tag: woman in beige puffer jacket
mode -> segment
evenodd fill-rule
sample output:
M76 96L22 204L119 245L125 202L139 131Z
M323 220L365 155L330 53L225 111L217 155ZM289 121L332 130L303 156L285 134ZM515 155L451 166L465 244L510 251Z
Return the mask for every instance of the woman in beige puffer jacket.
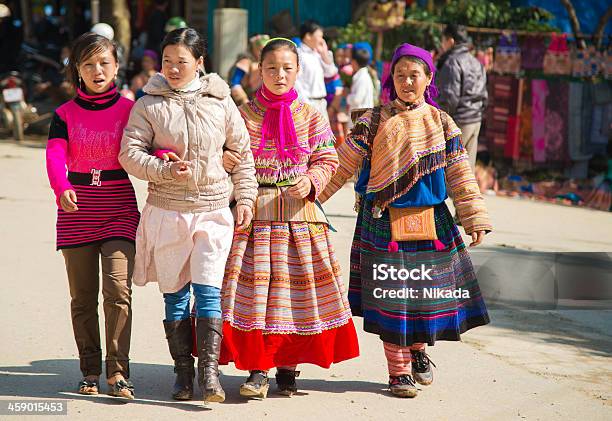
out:
M240 162L231 172L235 198L238 229L250 225L258 187L248 131L231 97L228 85L216 74L200 75L206 47L202 38L194 29L182 28L169 33L162 44L162 73L153 76L144 88L145 96L138 100L133 108L123 136L119 160L127 172L149 182L147 203L143 210L136 240L136 257L133 280L137 286L156 281L164 297L166 313L164 325L177 376L173 393L174 399L187 400L193 397L194 360L191 355L192 343L189 304L192 286L195 297L199 384L205 401L224 401L225 395L218 379L218 359L222 332L220 294L226 262L233 238L234 222L229 206L230 189L227 174L223 167L223 150L228 149L240 153Z

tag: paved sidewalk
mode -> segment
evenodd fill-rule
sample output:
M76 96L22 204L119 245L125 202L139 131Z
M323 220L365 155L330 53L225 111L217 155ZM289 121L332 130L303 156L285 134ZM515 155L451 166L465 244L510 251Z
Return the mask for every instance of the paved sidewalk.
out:
M563 420L567 419L612 420L612 311L491 311L492 324L466 333L461 343L440 342L428 351L437 365L434 385L423 388L416 399L402 400L389 396L385 389L386 366L380 340L361 331L361 320L356 318L362 356L325 370L309 365L301 366L302 376L297 380L302 393L289 399L271 393L265 401L245 401L238 394L238 387L246 375L232 367L224 367L222 381L228 396L227 402L204 408L198 402L178 403L169 399L173 373L162 324L163 312L162 298L155 285L134 289L134 314L131 359L137 400L126 403L106 396L86 397L73 393L81 376L69 316L69 297L62 255L54 250L55 205L45 176L44 149L0 143L0 218L0 262L3 291L0 302L0 399L61 399L67 402L70 419L201 419L256 420L262 419L339 420L371 419L452 420ZM505 198L486 197L496 231L486 238L486 248L513 247L526 250L551 251L612 251L612 217L608 213ZM356 217L352 209L352 190L344 187L325 207L336 230L334 244L347 275L349 248ZM140 204L144 203L145 184L136 181Z

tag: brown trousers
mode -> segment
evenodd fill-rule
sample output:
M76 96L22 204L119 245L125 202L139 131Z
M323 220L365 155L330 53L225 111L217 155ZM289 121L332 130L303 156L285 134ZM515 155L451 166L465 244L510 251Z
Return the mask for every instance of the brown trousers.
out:
M123 240L110 240L102 243L73 248L62 249L66 264L71 298L71 312L73 329L80 360L80 366L83 376L100 375L102 371L102 358L98 312L99 280L99 264L101 259L102 273L102 293L104 301L103 306L105 317L106 349L107 347L106 368L107 378L118 372L129 378L129 355L132 317L131 302L131 280L134 262L135 250L133 243Z
M462 141L468 155L470 166L473 172L475 171L475 167L477 151L478 147L478 139L481 126L481 122L475 122L477 123L458 124L462 132Z

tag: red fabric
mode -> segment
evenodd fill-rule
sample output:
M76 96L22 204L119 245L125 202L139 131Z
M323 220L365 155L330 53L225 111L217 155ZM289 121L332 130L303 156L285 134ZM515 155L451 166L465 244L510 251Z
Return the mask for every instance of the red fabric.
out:
M263 334L262 330L243 331L232 327L228 322L223 322L223 336L220 359L220 364L227 364L232 361L239 370L267 370L275 367L290 366L306 363L314 364L324 368L329 368L332 363L337 363L359 356L359 348L357 336L352 320L346 324L337 328L324 331L319 334L311 335L289 334Z
M515 160L519 158L520 146L520 139L519 135L520 129L520 122L519 117L515 116L509 116L507 126L507 140L505 145L505 149L504 153L505 157L515 159Z

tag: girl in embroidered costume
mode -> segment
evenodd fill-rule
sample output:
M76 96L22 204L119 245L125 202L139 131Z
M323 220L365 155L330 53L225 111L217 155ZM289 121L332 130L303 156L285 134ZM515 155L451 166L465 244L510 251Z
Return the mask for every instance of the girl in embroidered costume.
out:
M174 361L176 378L172 395L175 400L190 400L193 396L194 362L192 355L192 332L189 307L192 288L195 296L198 381L204 402L222 402L226 397L219 380L218 361L222 332L221 307L221 289L227 256L230 250L234 224L248 226L251 221L253 204L257 193L254 164L247 129L231 97L229 87L217 74L201 74L206 47L205 39L192 28L180 28L168 33L162 44L162 72L151 77L144 89L146 94L136 102L125 130L121 147L120 159L128 173L149 182L149 193L138 230L134 280L135 285L157 282L165 302L165 318L163 322L170 353ZM223 167L221 157L225 148L238 152L240 162L231 173L236 201L236 218L231 215L228 176Z
M81 371L84 377L79 386L79 394L98 395L102 361L98 316L99 270L101 260L106 336L106 375L111 395L133 399L133 387L129 381L129 357L132 313L131 304L131 279L134 260L134 244L139 215L133 186L118 160L121 137L133 104L131 100L120 96L114 83L118 70L116 46L106 38L93 33L86 33L75 40L67 69L69 79L76 89L76 97L60 106L55 112L50 128L46 154L47 174L58 203L57 228L57 250L61 249L65 260L70 290L72 323L79 354Z
M332 364L358 356L358 342L340 274L340 266L331 246L327 219L315 201L336 170L338 164L333 135L327 121L313 108L297 100L297 93L293 88L299 67L297 51L294 43L285 39L275 39L268 42L262 52L260 67L263 83L254 100L239 108L250 134L259 188L252 226L245 230L236 230L225 274L222 303L224 324L221 363L233 361L237 368L251 371L247 380L240 388L241 396L265 398L268 388L268 370L276 366L276 383L281 394L290 395L296 392L296 364L311 363L327 368Z
M434 345L436 340L459 340L461 332L490 322L465 245L444 201L447 197L447 183L463 226L472 239L471 247L480 244L486 232L492 229L479 189L469 165L467 154L461 142L461 133L451 118L439 109L434 101L437 92L433 83L435 69L429 52L404 43L395 52L392 62L392 72L384 87L390 94L391 102L380 108L374 108L357 119L354 129L338 151L340 163L339 170L319 197L324 202L359 170L355 188L358 194L358 217L351 252L349 300L353 314L364 317L364 330L379 335L383 343L389 370L389 386L392 394L403 397L415 397L417 392L414 380L426 386L433 381L431 362L425 351L425 344ZM417 258L442 258L444 263L433 264L431 279L415 284L408 280L386 284L372 276L373 263L382 263L376 258L406 260L407 255ZM381 297L380 288L386 286L403 290L412 286L416 297L393 299ZM451 297L446 295L427 301L427 291L453 291ZM454 291L463 291L457 299Z

